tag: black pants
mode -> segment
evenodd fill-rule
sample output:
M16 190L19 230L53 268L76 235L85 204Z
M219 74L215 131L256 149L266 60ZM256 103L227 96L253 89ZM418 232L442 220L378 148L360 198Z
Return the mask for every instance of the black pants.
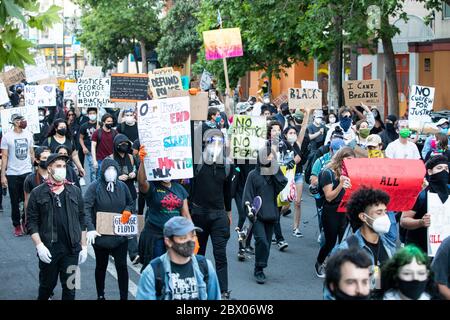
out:
M120 245L116 248L112 249L106 249L100 248L94 245L94 249L96 258L96 262L95 277L96 282L97 294L99 297L105 295L104 289L105 287L105 280L108 263L109 259L109 255L114 257L115 266L117 273L120 295L121 300L128 300L128 284L129 276L128 278L127 259L127 252L128 242L126 241Z
M82 167L84 168L85 159L85 155L81 146L79 146L78 151L78 156Z
M319 263L323 263L329 254L335 246L337 240L341 241L345 231L347 224L347 219L345 213L337 212L338 205L330 205L327 203L325 203L323 209L322 221L325 238L325 244L321 248L318 255L317 260Z
M255 240L255 268L266 268L270 252L271 242L273 234L275 223L264 222L257 220L253 226L253 232Z
M146 223L144 228L139 237L138 252L140 259L142 265L141 272L142 273L149 263L155 258L160 256L166 252L166 249L164 243L164 239L162 235L157 235L156 232L152 231L148 223Z
M10 196L11 206L11 216L14 227L20 226L21 214L20 215L19 203L24 201L24 182L26 177L30 173L15 176L13 175L7 175L8 187Z
M238 190L235 195L235 200L236 206L238 210L238 217L239 215L238 223L237 227L238 227L242 230L243 227L247 216L247 213L245 209L243 208L242 203L242 192L241 194Z
M75 273L77 268L73 267L78 265L78 254L54 253L52 251L52 260L50 264L45 263L39 260L39 291L38 300L48 300L51 296L57 284L58 277L59 275L62 289L62 300L75 300Z
M281 207L279 207L278 210L280 214L278 215L278 219L276 223L274 225L274 230L275 238L277 242L285 241L284 237L283 236L280 223L281 213Z
M139 192L138 195L138 215L143 215L144 213L145 205L146 203L145 199L145 195L143 193Z
M192 218L194 225L203 229L203 232L198 232L198 239L200 247L198 254L205 255L207 243L210 235L212 241L215 264L221 292L228 291L228 283L227 260L226 249L227 243L230 237L230 228L228 216L225 211L212 210L194 207L192 211Z

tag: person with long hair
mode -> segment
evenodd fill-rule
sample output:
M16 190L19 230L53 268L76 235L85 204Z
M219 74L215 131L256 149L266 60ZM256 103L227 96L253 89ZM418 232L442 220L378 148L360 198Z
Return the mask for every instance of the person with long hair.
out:
M435 133L435 140L431 142L431 149L426 155L424 161L426 162L432 157L438 155L443 155L450 159L450 151L448 147L448 136L445 134L441 133L437 133L436 135Z
M343 170L344 160L351 159L356 157L355 153L350 147L344 147L337 152L326 167L320 174L319 179L319 186L323 193L325 200L323 206L322 221L325 238L325 244L320 249L315 266L317 276L322 278L325 277L325 268L324 264L325 260L335 245L337 240L341 241L343 237L347 224L347 219L344 213L337 212L338 207L345 193L346 189L351 188L351 180L343 174Z
M372 106L371 109L371 111L374 117L375 121L375 123L372 129L370 130L370 134L377 134L385 130L385 126L381 118L380 112L376 106Z

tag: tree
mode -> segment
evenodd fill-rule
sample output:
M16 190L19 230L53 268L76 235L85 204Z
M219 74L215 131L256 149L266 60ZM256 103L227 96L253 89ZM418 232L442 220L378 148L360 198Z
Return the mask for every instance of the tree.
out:
M158 16L161 9L159 1L133 0L124 1L120 0L78 0L78 2L83 8L83 16L81 20L82 30L79 35L80 42L91 52L93 56L105 69L109 69L117 65L118 62L128 56L128 54L135 54L135 47L140 46L142 61L142 72L147 74L147 51L154 49L160 36L160 23Z
M37 0L2 0L0 3L0 71L7 65L19 67L23 68L25 64L35 64L33 56L29 50L36 45L23 37L19 32L19 28L20 22L30 28L35 28L39 30L45 30L60 20L58 13L62 8L54 5L50 6L48 10L39 14L39 4Z
M190 1L177 1L173 7L169 11L166 17L162 21L161 32L161 36L156 50L158 54L158 59L161 64L167 66L182 66L191 55L196 55L199 50L202 43L198 35L196 28L199 22L195 15L198 11L201 0L192 0Z

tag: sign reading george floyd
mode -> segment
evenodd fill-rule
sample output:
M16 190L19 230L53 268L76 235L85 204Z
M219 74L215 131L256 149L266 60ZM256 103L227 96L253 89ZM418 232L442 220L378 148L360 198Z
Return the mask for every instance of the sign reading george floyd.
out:
M338 208L338 212L345 212L347 203L353 192L363 186L367 186L385 191L390 197L390 201L388 206L388 210L393 211L406 211L412 209L418 195L422 189L423 178L425 174L425 167L423 161L419 160L376 158L366 159L368 158L356 158L343 161L352 185L352 188L346 190L345 194Z
M430 115L433 109L435 89L434 87L428 87L415 85L411 87L409 103L409 109L408 114L409 126L412 128L420 128L426 123L432 122Z
M288 93L289 109L296 109L298 108L303 110L322 109L322 90L318 89L291 88L290 87Z
M345 97L345 102L347 106L360 106L362 102L364 104L373 106L382 104L381 93L381 80L377 79L378 80L365 80L349 81L345 81L343 88Z
M110 102L132 102L143 101L147 100L148 85L149 79L148 74L122 74L111 74Z
M167 67L169 68L156 69L150 72L149 73L149 83L152 94L154 99L159 99L166 98L169 90L182 90L182 83L179 71L174 71L172 67Z
M78 79L77 83L78 89L77 95L78 107L105 107L109 103L110 87L111 82L110 78L83 78Z
M257 159L258 151L261 148L265 145L267 133L267 123L265 117L256 117L244 115L234 115L234 119L231 137L231 143L232 157L235 159Z

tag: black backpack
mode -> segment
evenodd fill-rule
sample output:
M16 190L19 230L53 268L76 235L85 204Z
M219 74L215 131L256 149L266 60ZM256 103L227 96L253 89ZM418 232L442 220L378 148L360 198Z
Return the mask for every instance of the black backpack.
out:
M98 133L97 140L97 146L101 145L100 144L103 130L102 128L98 128L97 131L98 131L97 135ZM115 136L119 133L114 129L112 127L111 131L112 135L112 139L114 140Z
M155 292L157 300L164 300L165 287L165 283L164 279L165 275L165 271L161 260L162 259L158 258L153 260L150 264L153 270L155 277ZM203 279L207 287L209 279L209 274L208 269L207 260L204 256L200 255L196 255L195 257L198 263L200 270L203 275Z

